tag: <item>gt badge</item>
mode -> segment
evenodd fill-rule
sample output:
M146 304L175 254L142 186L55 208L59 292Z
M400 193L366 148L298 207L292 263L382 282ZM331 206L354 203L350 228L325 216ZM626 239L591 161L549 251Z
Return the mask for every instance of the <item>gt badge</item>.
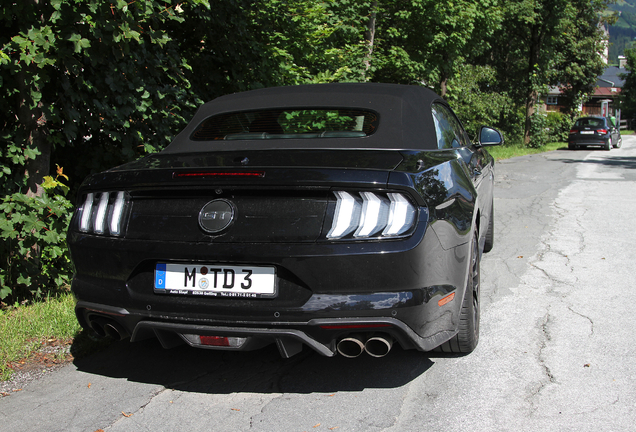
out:
M202 208L199 214L199 224L203 230L209 233L216 233L221 231L228 227L232 222L235 215L234 207L229 201L222 199L218 199L209 202Z

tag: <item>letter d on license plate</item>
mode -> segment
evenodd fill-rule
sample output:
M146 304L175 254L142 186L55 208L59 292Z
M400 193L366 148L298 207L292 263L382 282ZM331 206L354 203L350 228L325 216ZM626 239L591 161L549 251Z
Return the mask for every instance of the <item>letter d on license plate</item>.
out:
M154 292L160 294L171 294L232 297L249 297L253 298L268 297L276 297L276 279L274 267L220 265L216 264L179 264L157 263L155 268L154 287Z

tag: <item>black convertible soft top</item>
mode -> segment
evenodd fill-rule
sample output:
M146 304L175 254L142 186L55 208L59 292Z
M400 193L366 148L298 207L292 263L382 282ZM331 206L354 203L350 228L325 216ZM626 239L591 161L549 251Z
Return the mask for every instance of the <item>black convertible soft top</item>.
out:
M162 153L180 153L241 150L295 149L376 149L415 150L438 149L431 109L432 102L446 103L436 93L422 86L372 83L336 83L267 88L228 95L217 98L201 106L190 123L185 128ZM272 108L297 108L352 108L375 111L379 114L379 122L377 132L365 137L347 138L312 139L221 140L195 141L191 139L192 133L205 119L218 114Z

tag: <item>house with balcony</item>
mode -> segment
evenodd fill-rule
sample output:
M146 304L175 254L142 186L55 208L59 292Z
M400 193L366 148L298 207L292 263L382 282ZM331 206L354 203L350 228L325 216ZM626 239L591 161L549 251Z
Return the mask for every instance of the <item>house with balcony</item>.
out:
M588 100L583 103L579 108L581 115L614 116L620 120L620 111L617 107L617 103L624 81L619 75L629 73L626 68L626 60L624 56L619 56L619 66L607 66L603 74L598 77L594 93L590 95ZM542 110L546 112L560 112L564 108L559 102L561 95L560 87L552 87L546 95L542 95L541 99L542 103Z

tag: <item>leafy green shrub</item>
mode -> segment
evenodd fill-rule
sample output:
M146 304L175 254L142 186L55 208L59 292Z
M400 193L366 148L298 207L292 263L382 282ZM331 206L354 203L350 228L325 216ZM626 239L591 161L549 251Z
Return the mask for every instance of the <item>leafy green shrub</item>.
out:
M531 116L530 137L530 142L528 146L532 148L540 148L546 145L549 141L550 135L548 127L547 116L543 113L536 112Z
M573 119L569 115L558 112L551 112L547 114L546 121L546 126L549 130L549 141L554 142L567 142L569 131L573 123Z
M523 124L524 112L515 106L514 102L508 93L495 91L493 89L497 82L496 72L492 67L464 65L457 70L456 75L451 78L448 83L446 99L462 122L471 139L476 140L481 126L487 126L496 127L503 133L506 145L520 143L523 138Z
M0 236L2 240L0 244L0 299L5 302L44 297L68 286L72 273L72 266L66 243L66 234L72 213L72 203L60 193L56 193L64 185L48 177L44 185L47 192L39 196L32 197L19 193L5 196L0 203Z

